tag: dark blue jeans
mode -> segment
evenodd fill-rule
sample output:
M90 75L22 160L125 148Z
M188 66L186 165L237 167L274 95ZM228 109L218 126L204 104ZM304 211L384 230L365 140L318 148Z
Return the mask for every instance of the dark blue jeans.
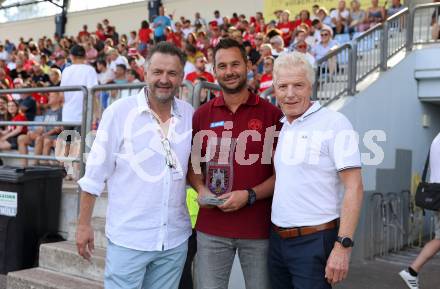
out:
M272 289L328 289L332 288L325 278L325 269L327 261L335 242L337 238L337 229L326 230L312 234L289 239L283 239L272 229L271 231L269 249L269 270Z

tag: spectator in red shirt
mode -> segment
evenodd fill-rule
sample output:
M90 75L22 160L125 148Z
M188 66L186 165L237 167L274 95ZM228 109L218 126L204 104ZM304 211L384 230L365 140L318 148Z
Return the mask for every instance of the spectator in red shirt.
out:
M95 34L100 41L105 41L106 39L106 37L104 29L101 23L98 23L97 26L95 33Z
M273 73L274 57L270 56L268 56L264 58L263 63L263 72L264 72L261 76L260 80L259 91L260 94L273 85Z
M144 56L145 56L147 51L148 45L150 42L153 36L153 30L150 29L149 24L145 19L141 24L141 27L138 32L138 51Z
M290 15L290 11L288 10L284 10L281 15L281 20L279 24L278 22L277 28L282 31L282 35L284 42L285 46L289 46L292 36L293 32L295 28L294 24L289 20Z
M0 150L16 150L18 147L17 139L19 135L27 133L27 126L9 126L4 130L0 130ZM24 114L19 111L19 107L18 103L14 100L9 100L7 106L8 111L9 115L11 121L25 121L27 120Z
M197 79L199 78L203 78L207 81L213 83L215 82L214 76L210 73L206 71L206 66L205 66L207 62L206 58L203 56L198 56L195 61L195 69L197 69L193 72L188 74L185 79L190 81L194 84Z
M273 193L274 182L273 166L271 160L272 152L270 144L268 151L264 152L265 138L273 139L264 132L280 127L281 111L277 108L248 90L247 81L247 59L244 47L232 39L222 39L214 49L214 57L215 75L221 87L222 95L213 99L199 108L195 113L193 119L193 153L189 173L189 181L199 196L200 209L196 226L197 234L196 287L225 289L228 285L229 276L237 249L238 251L247 288L258 289L270 288L267 263L268 241L270 225L271 197ZM214 206L207 205L205 197L216 198L225 203ZM205 156L209 149L210 160L203 161L201 170L201 156ZM247 141L250 135L253 141ZM207 143L213 144L207 149Z
M312 21L310 19L310 12L307 10L302 10L300 13L300 18L296 20L295 19L294 26L296 28L302 24L304 23L305 24L309 27L313 26L312 25Z
M83 38L83 37L87 37L87 39L90 35L90 33L86 30L88 30L88 26L87 25L83 25L83 30L79 32L77 37L81 42Z

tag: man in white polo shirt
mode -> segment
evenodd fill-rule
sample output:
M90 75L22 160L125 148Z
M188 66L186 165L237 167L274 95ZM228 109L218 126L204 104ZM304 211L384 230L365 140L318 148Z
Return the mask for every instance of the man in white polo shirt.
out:
M272 289L286 289L329 288L347 277L350 255L354 243L353 238L358 221L363 197L363 192L357 136L348 120L341 114L320 106L319 102L311 102L312 88L314 81L314 70L301 52L285 53L276 59L274 67L274 92L284 114L283 125L279 137L274 160L275 164L276 179L271 218L273 224L270 237L269 264Z
M440 212L436 212L434 215L434 220L435 234L434 239L427 243L425 245L420 253L407 270L402 270L399 274L407 286L411 289L419 289L418 278L418 274L425 264L434 256L440 251ZM440 183L440 132L435 138L432 143L430 149L429 161L430 169L430 183Z
M167 42L161 42L151 49L146 68L145 78L147 85L138 95L118 100L105 110L90 154L87 161L85 176L78 182L82 189L80 208L76 240L79 254L89 260L94 248L93 229L91 225L91 218L96 197L101 194L106 183L108 190L108 204L106 224L106 234L108 241L104 284L106 289L134 288L151 289L177 289L187 254L187 241L191 233L191 224L186 205L186 177L191 146L193 108L187 103L175 98L183 79L184 54L175 46Z

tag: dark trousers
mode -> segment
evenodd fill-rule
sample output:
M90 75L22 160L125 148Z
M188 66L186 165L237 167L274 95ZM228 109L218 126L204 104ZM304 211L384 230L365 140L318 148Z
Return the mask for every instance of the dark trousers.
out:
M192 266L195 254L196 254L197 250L197 243L196 232L194 229L193 232L188 241L188 249L186 261L184 267L179 286L179 289L193 289L193 285Z
M289 239L283 239L272 229L271 231L269 249L269 270L272 289L332 289L331 285L325 280L325 269L327 261L335 242L337 238L337 229L326 230L312 234Z

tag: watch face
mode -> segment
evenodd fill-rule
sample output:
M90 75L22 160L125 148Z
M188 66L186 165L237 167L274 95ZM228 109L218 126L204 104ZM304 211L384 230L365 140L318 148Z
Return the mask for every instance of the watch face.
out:
M353 242L349 239L351 238L343 238L341 243L343 247L347 248L350 247L351 247L352 243Z

